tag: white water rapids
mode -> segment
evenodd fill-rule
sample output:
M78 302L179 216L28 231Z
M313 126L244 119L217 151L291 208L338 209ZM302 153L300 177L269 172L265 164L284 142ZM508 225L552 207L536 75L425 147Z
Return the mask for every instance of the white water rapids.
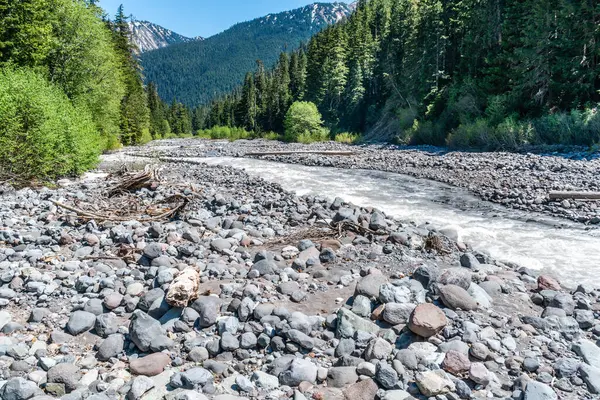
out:
M457 228L461 240L499 260L514 262L533 269L544 269L558 277L564 282L574 284L586 282L594 284L599 282L596 274L600 273L600 231L586 231L582 225L551 217L512 210L480 200L463 189L431 181L393 173L355 169L343 169L278 163L254 159L216 157L191 159L213 165L227 165L244 169L248 174L278 183L285 189L301 195L312 194L331 198L340 197L359 206L373 206L393 216L419 224L428 222L439 228L450 226Z

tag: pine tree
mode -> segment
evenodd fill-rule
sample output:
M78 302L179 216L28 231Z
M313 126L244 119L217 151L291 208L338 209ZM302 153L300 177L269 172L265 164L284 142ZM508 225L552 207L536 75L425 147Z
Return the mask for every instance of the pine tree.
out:
M121 103L121 140L123 144L130 145L146 142L151 139L150 132L150 118L146 95L143 84L141 74L141 70L138 61L135 56L135 47L132 43L128 19L125 15L123 5L118 8L113 27L115 48L121 59L121 68L124 78L126 88L126 92Z
M239 103L236 121L238 121L241 126L250 131L256 132L258 128L257 123L258 111L257 97L253 74L249 72L246 76Z

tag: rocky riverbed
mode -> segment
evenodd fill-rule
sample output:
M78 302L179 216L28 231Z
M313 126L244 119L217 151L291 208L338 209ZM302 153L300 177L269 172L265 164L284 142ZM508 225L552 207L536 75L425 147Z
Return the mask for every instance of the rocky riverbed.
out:
M600 224L600 201L563 200L551 201L548 194L552 191L600 191L600 159L582 152L561 154L474 153L460 152L449 152L436 148L409 149L385 145L350 146L337 143L317 143L309 145L289 144L273 141L239 141L229 144L191 139L186 141L162 141L141 153L147 155L173 157L203 157L208 155L239 156L252 152L319 150L336 151L355 151L354 156L293 155L263 156L267 160L316 166L366 169L401 173L416 177L429 179L468 189L482 199L520 210L543 213L593 225Z
M600 289L587 285L562 285L553 278L519 266L500 262L457 241L456 231L399 221L375 209L313 196L299 197L271 183L229 167L164 162L149 184L133 186L130 191L110 190L127 179L117 164L106 162L101 169L114 173L79 181L60 181L56 188L1 188L0 210L0 400L89 400L322 399L331 400L482 399L595 399L600 395ZM179 213L162 218L177 205Z

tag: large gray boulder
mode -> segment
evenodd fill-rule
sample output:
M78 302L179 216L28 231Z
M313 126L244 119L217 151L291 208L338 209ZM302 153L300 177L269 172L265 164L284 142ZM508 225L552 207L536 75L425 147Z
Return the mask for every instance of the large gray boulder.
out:
M195 301L191 306L194 310L198 312L200 316L198 320L198 323L201 328L206 328L211 326L215 324L220 312L221 301L218 297L212 296L202 296Z
M68 332L73 335L78 335L82 333L86 332L94 328L95 323L96 319L96 315L92 313L84 311L79 311L72 313L66 327Z
M282 373L279 377L280 383L294 388L304 381L314 384L316 383L318 369L317 366L308 360L302 359L294 359L287 370Z
M157 342L160 337L165 336L165 333L160 323L149 315L141 311L138 310L134 312L130 328L130 336L132 341L141 351L146 352L150 350L153 343Z

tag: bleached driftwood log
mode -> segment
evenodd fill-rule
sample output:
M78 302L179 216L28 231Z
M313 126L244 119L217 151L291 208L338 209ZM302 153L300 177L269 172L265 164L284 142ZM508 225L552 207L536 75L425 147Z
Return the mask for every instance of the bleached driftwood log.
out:
M245 156L254 156L287 155L300 155L307 154L326 155L349 156L356 154L352 151L273 151L271 152L256 152L246 153Z
M553 191L555 192L550 192L549 196L551 200L561 200L565 199L584 200L600 200L600 192L579 192L557 191Z
M188 306L189 302L197 299L199 295L200 277L199 272L192 268L186 269L176 277L170 286L166 298L166 302L173 307L183 308Z

